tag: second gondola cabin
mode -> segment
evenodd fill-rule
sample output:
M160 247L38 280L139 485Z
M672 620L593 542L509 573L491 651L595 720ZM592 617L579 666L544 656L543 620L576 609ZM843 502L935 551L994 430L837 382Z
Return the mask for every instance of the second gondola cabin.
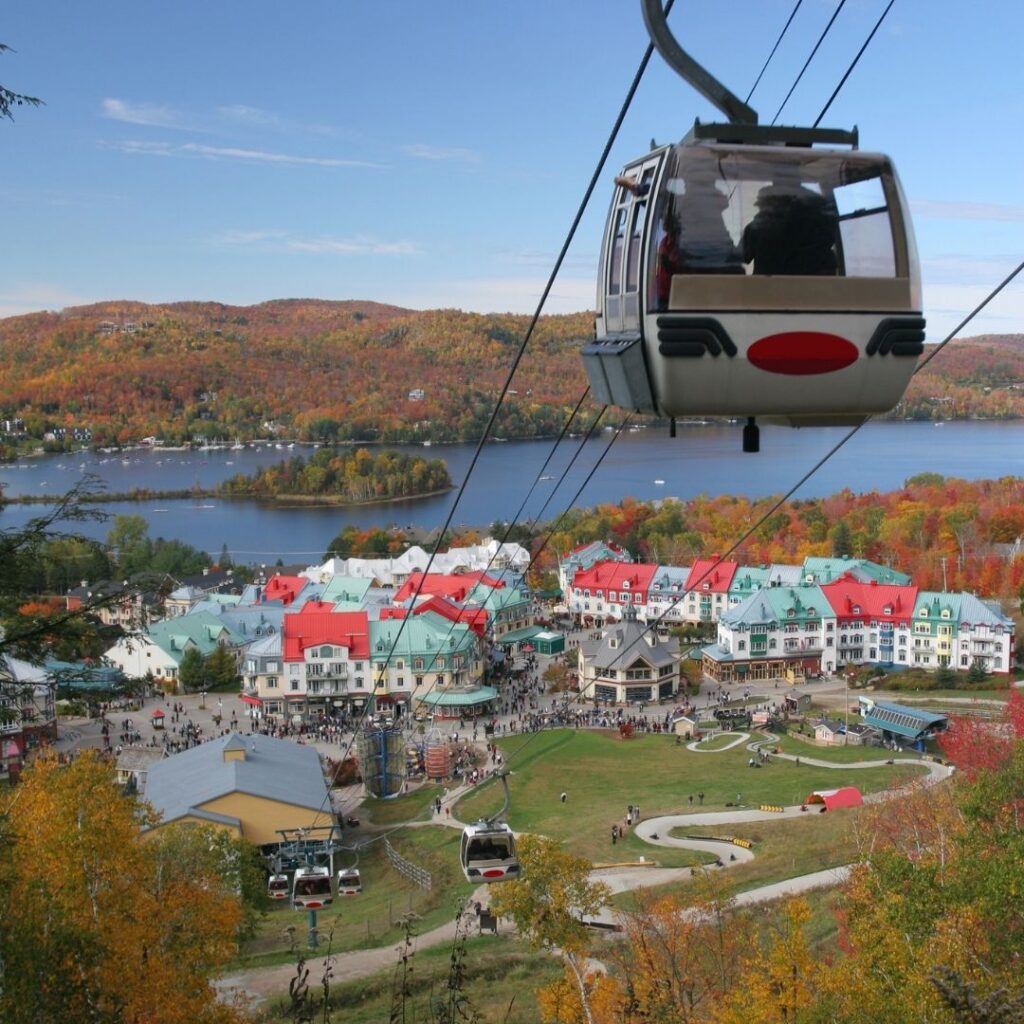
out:
M293 876L292 893L292 906L297 909L314 910L329 906L333 901L330 871L325 867L299 867Z
M515 837L510 827L505 823L483 821L464 828L460 848L460 861L465 876L469 882L488 883L515 880L521 876L521 867L516 855Z
M362 884L359 870L355 868L345 868L338 871L337 878L337 893L339 897L358 895L362 893Z
M267 889L267 894L270 899L277 900L284 900L288 898L290 887L289 880L287 874L281 873L275 873L268 876Z
M625 167L616 185L602 248L595 340L583 347L584 362L595 399L624 409L667 417L753 417L794 426L856 425L897 405L923 351L924 329L918 262L906 202L892 163L885 155L858 151L856 131L698 124L681 144L659 148Z

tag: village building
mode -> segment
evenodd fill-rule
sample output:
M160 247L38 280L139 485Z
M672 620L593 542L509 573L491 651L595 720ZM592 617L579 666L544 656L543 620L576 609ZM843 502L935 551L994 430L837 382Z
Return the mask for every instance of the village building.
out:
M805 584L798 587L768 587L755 592L743 603L726 611L719 619L716 643L702 649L703 671L716 681L725 682L786 678L798 683L809 676L834 673L836 665L835 617L822 589L815 585Z
M17 778L24 766L27 754L32 749L57 738L57 718L53 683L47 671L9 655L0 655L0 779L12 780Z
M948 725L948 717L930 711L889 702L876 701L869 696L858 696L858 707L863 725L877 731L886 743L897 745L912 745L922 750L924 742L945 730Z
M634 610L628 607L623 610L623 619L606 627L599 638L580 642L577 657L579 691L583 699L614 704L646 704L672 699L678 692L680 680L680 647L677 639L662 640L653 629L640 623Z
M172 823L202 824L222 829L259 847L275 847L282 842L282 833L304 830L308 835L329 834L336 824L319 755L314 747L262 735L244 737L234 733L211 740L160 760L149 767L146 784L146 799L162 818L157 828Z
M123 638L104 653L106 662L118 666L131 680L148 678L174 692L179 684L179 667L185 652L193 648L206 658L220 645L236 652L246 640L219 617L208 612L195 612L177 618L164 620L148 625L141 634Z

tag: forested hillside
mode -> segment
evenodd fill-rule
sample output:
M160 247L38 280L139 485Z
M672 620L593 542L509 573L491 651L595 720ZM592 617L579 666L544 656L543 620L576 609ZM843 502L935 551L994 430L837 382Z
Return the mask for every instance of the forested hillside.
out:
M118 302L0 320L0 418L21 417L29 436L38 437L53 426L91 428L93 444L127 443L152 435L170 444L194 440L285 436L309 440L444 441L479 439L527 324L526 317L497 314L483 316L450 310L418 312L370 303L290 300L245 307L192 302L162 306ZM539 327L496 428L498 436L556 435L585 385L575 342L593 328L591 315L547 317Z
M193 302L156 305L119 301L0 320L0 419L20 418L28 437L40 439L53 428L89 428L93 445L128 443L153 435L168 444L205 440L282 436L305 440L386 442L478 440L528 324L528 317L508 314L481 315L451 310L416 311L359 301L281 300L249 307ZM1024 416L1024 346L1020 335L959 340L948 346L910 386L906 399L893 416L931 419ZM494 429L499 437L556 435L587 384L577 347L592 331L592 314L542 317Z

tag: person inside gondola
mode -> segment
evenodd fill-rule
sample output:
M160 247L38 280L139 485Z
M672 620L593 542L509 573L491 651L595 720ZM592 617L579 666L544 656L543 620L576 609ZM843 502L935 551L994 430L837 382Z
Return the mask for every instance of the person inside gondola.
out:
M729 197L716 187L714 180L702 175L692 174L684 181L684 193L670 198L664 209L659 228L659 238L655 249L654 294L655 309L668 309L673 275L681 274L722 274L743 273L742 257L725 224L723 216L729 204Z
M838 214L834 203L807 186L781 177L759 191L756 201L758 212L744 230L742 238L742 257L744 262L753 264L753 274L817 276L833 276L837 270L835 246L838 221Z

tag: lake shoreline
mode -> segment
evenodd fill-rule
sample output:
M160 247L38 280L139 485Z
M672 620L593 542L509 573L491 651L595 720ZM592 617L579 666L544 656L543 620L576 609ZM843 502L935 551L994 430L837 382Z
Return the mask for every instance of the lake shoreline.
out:
M296 508L354 508L414 501L439 497L455 489L451 487L415 494L352 501L340 495L315 495L287 494L267 495L259 494L243 495L222 493L218 490L195 489L164 491L135 491L120 493L91 493L80 497L78 505L157 501L176 501L192 499L218 499L231 502L249 502L285 508L292 502ZM63 495L17 495L9 497L0 497L0 505L56 505L63 499Z

